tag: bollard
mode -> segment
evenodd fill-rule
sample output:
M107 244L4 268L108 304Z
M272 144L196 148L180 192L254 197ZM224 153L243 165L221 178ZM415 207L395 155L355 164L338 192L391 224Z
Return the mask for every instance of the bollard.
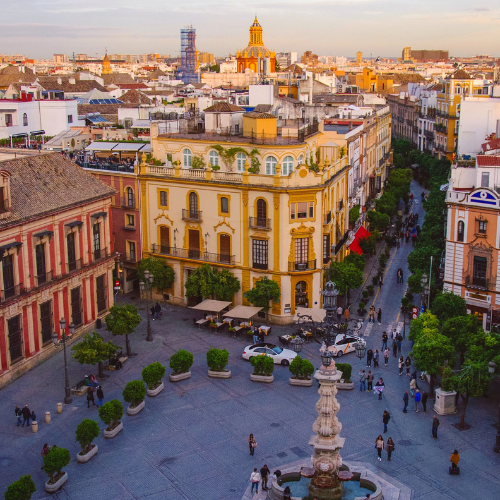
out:
M57 403L57 413L60 414L62 413L63 409L63 404L61 403Z
M38 422L36 421L32 421L31 425L32 427L32 431L33 433L37 433L38 431Z
M45 414L45 423L47 423L47 424L51 422L51 415L50 411L46 411Z

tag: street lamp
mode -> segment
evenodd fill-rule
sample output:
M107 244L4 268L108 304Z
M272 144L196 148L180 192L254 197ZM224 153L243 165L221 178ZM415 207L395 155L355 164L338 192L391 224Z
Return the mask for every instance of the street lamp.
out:
M147 306L147 336L146 341L153 341L151 329L150 317L149 304L149 295L152 288L152 284L154 280L154 276L147 270L145 270L144 275L145 281L141 281L139 282L141 292L145 292L146 296Z
M291 340L292 347L294 352L298 354L299 353L302 351L304 340L301 338L297 336L295 338Z
M335 337L334 315L337 305L337 297L339 293L335 288L335 283L328 281L325 286L325 288L322 292L323 300L323 308L326 312L325 323L325 333L324 348L320 354L323 366L327 368L331 365L333 353L328 348L334 344L333 338Z
M61 318L60 322L61 338L59 341L58 335L54 332L52 336L53 343L57 346L63 345L64 358L65 376L65 393L64 404L71 404L72 402L71 392L69 384L68 371L67 359L66 350L66 342L67 338L66 333L66 320L63 318ZM75 332L75 325L71 322L69 326L69 330L71 337Z
M427 282L428 278L426 274L425 273L422 275L421 282L422 289L421 300L421 307L425 302L425 298L427 287Z
M354 344L356 355L360 360L364 358L366 351L366 342L362 339L358 339L358 341Z

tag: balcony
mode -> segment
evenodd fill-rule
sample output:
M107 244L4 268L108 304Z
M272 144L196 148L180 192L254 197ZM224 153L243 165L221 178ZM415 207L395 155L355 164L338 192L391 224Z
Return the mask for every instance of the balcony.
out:
M95 249L93 253L94 255L94 261L97 261L105 258L109 256L108 248L107 247L105 248L96 250Z
M466 276L465 279L465 284L467 287L474 288L483 289L487 290L488 288L489 280L486 278L482 278L475 276Z
M121 200L121 206L124 208L134 209L136 208L136 204L135 199L131 199L127 197L122 197Z
M324 224L329 224L331 222L332 216L331 211L326 214L324 214Z
M134 252L130 253L126 253L124 256L124 261L126 262L133 263L137 262L137 254Z
M337 210L336 208L337 212L338 212L342 211L344 207L343 200L342 198L337 204Z
M82 260L80 259L76 259L78 260L70 261L67 264L67 273L82 269Z
M338 241L334 248L334 250L333 254L336 255L340 250L344 244L345 244L349 237L349 231L346 231L344 235L341 240Z
M424 135L427 139L432 140L434 139L434 135L433 131L427 130L425 130L424 133Z
M380 168L384 165L385 161L384 157L383 159L382 157L379 161L379 168Z
M25 291L22 283L11 287L10 287L0 291L0 303L4 303L10 299L17 297L20 295Z
M35 276L35 287L39 287L47 283L51 282L53 278L52 273L52 271L48 271L39 275Z
M201 211L185 209L182 209L182 220L193 221L202 221L202 213Z
M235 265L235 255L229 255L212 253L196 250L179 248L168 246L164 246L153 244L152 247L152 253L161 255L165 255L178 258L192 260L221 264L231 265Z
M271 228L271 219L267 218L257 217L249 217L249 228L254 229L259 229L270 230Z
M311 260L313 261L303 262L289 262L288 265L288 272L297 272L315 270L316 268L316 260Z

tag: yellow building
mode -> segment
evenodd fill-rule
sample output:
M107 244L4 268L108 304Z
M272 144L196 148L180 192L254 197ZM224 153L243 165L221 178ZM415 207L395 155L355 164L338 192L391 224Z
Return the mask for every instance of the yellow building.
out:
M237 51L236 57L237 63L237 72L244 73L247 68L256 73L274 73L276 69L276 56L275 51L269 49L264 46L263 37L263 30L256 17L250 28L250 38L248 46L241 51Z
M102 64L101 75L108 75L112 74L112 70L110 60L107 53L106 53L103 59Z
M215 61L214 54L206 52L199 52L198 55L198 60L199 64L213 64Z
M362 65L362 60L363 62L362 56L362 52L360 51L358 51L356 55L356 61L357 65Z
M390 93L393 88L393 80L382 75L375 74L372 68L364 67L361 74L356 74L356 85L362 90L366 92L379 93Z
M320 290L323 285L323 268L333 259L343 259L348 233L348 169L347 156L340 158L339 147L329 144L320 124L303 128L276 129L276 116L259 113L245 113L240 134L231 137L231 144L216 134L158 134L158 124L151 123L151 144L153 156L163 162L165 166L140 165L141 195L144 209L142 215L143 257L152 256L165 259L175 270L176 280L169 294L172 304L192 305L185 295L185 282L191 271L205 263L230 270L240 281L242 289L234 296L234 304L248 304L242 295L265 275L276 281L281 288L281 301L272 304L271 319L279 323L291 322L297 306L321 308ZM311 159L320 163L311 167Z

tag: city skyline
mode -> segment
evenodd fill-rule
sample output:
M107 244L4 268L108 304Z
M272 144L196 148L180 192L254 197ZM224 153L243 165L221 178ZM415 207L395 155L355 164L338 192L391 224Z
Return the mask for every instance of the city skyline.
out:
M223 0L201 2L195 1L178 4L170 0L150 0L147 6L138 7L132 0L110 0L104 5L96 0L90 0L84 5L73 1L49 0L31 0L31 9L24 11L21 22L13 4L4 7L4 19L9 21L0 24L3 35L2 52L8 54L20 53L33 58L51 59L53 53L85 53L92 57L102 56L106 47L109 53L134 54L153 52L178 56L180 49L179 30L190 24L197 30L197 50L210 52L218 56L233 54L248 43L248 29L256 13L263 28L265 45L277 51L295 51L300 54L308 49L320 55L355 56L356 51L361 50L365 58L399 57L404 46L422 49L448 49L451 56L465 57L480 54L499 55L500 44L496 31L500 17L500 8L490 8L486 2L472 6L464 0L435 2L424 0L418 2L386 0L322 0L287 2L279 0L251 5ZM311 38L312 33L321 33L315 40Z

